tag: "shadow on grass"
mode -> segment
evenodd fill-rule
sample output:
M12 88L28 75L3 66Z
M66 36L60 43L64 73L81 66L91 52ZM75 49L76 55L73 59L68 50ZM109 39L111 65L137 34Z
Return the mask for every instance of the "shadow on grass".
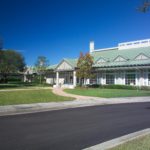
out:
M14 82L12 83L0 84L0 89L14 88L30 87L39 86L43 87L44 85L44 87L47 86L51 86L49 84L45 84L31 83L18 82Z

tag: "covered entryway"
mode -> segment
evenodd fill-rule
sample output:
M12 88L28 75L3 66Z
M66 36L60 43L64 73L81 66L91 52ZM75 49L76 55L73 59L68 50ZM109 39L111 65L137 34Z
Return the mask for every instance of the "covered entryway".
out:
M64 59L56 68L55 70L56 74L56 85L53 86L55 87L70 88L74 88L76 85L76 74L75 67L73 66Z

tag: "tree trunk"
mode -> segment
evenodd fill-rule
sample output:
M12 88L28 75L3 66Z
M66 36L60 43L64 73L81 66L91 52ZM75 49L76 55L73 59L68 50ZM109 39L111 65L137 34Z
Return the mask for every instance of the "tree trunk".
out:
M8 82L7 78L7 74L4 74L3 77L3 82L6 83Z
M82 78L79 78L79 84L81 88L82 86Z

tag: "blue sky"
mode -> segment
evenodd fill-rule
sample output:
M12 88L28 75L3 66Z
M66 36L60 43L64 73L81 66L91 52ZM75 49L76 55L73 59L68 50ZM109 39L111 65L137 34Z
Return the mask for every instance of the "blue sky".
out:
M0 14L0 35L4 40L4 49L14 49L20 51L24 55L27 65L34 65L36 60L39 55L46 56L49 60L51 64L55 64L59 62L64 58L75 58L79 56L80 51L88 52L89 48L89 41L94 39L96 48L104 48L108 47L117 46L117 43L135 40L145 39L150 38L150 12L146 13L141 13L135 10L139 6L140 6L143 0L0 0L0 7L1 5Z

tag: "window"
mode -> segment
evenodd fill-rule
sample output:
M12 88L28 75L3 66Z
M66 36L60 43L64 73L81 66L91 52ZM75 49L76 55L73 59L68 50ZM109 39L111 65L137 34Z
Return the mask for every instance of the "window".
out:
M125 79L125 84L128 85L135 85L135 74L126 74Z
M114 84L114 75L112 74L107 74L106 77L106 84Z
M67 72L63 71L65 72L60 72L59 77L59 81L64 84L73 84L73 72L67 71L69 72L65 71Z

